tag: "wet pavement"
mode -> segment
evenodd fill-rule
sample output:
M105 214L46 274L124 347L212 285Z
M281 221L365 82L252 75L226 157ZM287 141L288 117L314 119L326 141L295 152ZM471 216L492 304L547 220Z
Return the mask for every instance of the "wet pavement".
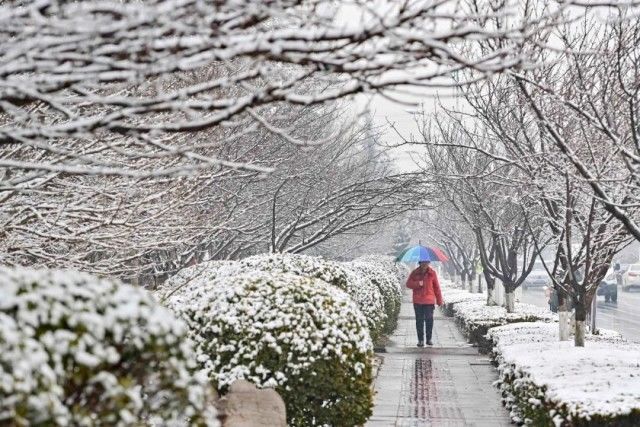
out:
M452 319L444 317L439 310L435 311L433 347L417 348L416 343L415 321L409 294L405 295L397 330L391 338L385 353L381 354L383 361L375 383L376 394L373 415L366 425L371 427L394 426L436 426L451 427L466 426L489 427L512 426L507 411L501 406L499 392L491 385L498 377L488 359L478 354L476 350L468 345Z

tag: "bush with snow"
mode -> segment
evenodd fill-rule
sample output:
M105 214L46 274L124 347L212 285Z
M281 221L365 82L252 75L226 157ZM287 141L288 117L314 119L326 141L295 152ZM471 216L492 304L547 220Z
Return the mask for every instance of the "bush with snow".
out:
M209 392L205 375L198 374L192 344L187 338L188 328L168 310L157 304L150 294L142 289L76 272L11 268L0 268L0 425L127 425L149 424L159 420L164 425L218 425L214 409L208 404Z
M465 290L453 288L441 285L443 297L445 304L442 308L445 315L451 317L455 316L454 308L456 304L469 301L479 301L486 302L486 295L479 293L471 293Z
M361 277L370 282L369 287L372 284L378 288L383 299L384 311L386 315L382 332L388 334L394 331L397 325L397 321L401 305L402 293L399 282L395 274L371 262L355 261L354 262L344 263L345 266Z
M401 285L406 281L410 271L409 267L406 263L394 261L396 257L378 254L368 254L370 255L361 256L355 260L359 262L364 262L376 265L397 277L398 281Z
M372 345L368 332L366 320L347 294L319 279L280 272L251 271L242 275L222 277L213 280L206 295L179 309L189 324L200 351L209 357L202 360L211 379L223 393L235 379L245 379L261 387L275 387L285 400L289 425L361 425L370 416L372 403L371 389Z
M284 253L277 253L275 254L262 254L249 257L240 261L241 271L247 273L254 271L268 271L290 273L303 276L318 278L343 290L348 290L349 272L341 266L338 262L329 261L319 257L315 257L304 255Z
M540 321L551 322L557 321L557 315L546 309L529 304L516 303L514 309L514 313L508 313L505 307L499 306L487 306L484 300L471 300L458 303L453 305L453 309L456 320L459 323L470 342L476 344L481 352L490 352L493 343L485 337L489 328L504 325L511 323Z
M606 425L627 426L640 425L640 358L640 346L624 341L616 332L604 331L599 335L587 335L585 347L574 347L572 341L558 342L557 325L536 322L509 325L490 329L489 335L495 344L493 357L498 365L499 380L496 384L501 389L504 403L510 410L514 421L528 425L585 426L602 426Z
M379 288L358 274L345 267L341 263L310 256L284 253L280 254L266 254L249 257L239 262L241 271L249 273L253 271L279 272L290 273L306 277L318 278L338 288L346 291L353 299L366 318L372 339L375 341L381 334L386 316L384 309L384 300Z
M225 275L231 275L239 273L240 269L240 263L236 261L217 260L200 263L183 269L170 278L154 292L161 302L171 298L174 302L180 301L181 303L185 297L198 299L200 290L217 277Z
M557 323L541 322L523 322L521 323L514 323L492 328L488 330L487 336L494 344L494 350L500 346L526 343L559 342L559 327ZM599 329L597 335L589 334L587 336L590 341L597 342L608 342L616 344L623 344L627 342L619 332L603 329Z

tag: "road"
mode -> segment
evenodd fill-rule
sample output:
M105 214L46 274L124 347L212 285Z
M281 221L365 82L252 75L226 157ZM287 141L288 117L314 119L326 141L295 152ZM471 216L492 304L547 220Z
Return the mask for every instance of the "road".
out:
M597 327L607 329L618 331L626 338L633 341L640 342L640 289L633 289L627 292L618 291L618 303L606 303L603 296L597 297ZM543 288L531 288L523 291L519 301L536 305L542 307L548 307L544 293Z

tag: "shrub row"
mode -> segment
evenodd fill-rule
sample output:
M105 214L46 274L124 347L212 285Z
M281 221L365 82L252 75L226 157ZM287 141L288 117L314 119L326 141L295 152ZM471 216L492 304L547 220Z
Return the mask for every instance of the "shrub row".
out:
M212 401L214 393L206 376L222 392L237 378L246 378L263 387L276 387L286 400L290 425L356 425L364 423L372 411L371 389L372 338L391 330L399 309L399 270L388 260L361 260L351 263L336 263L305 256L257 256L239 262L211 261L183 270L158 291L158 297L178 313L179 317L163 307L143 289L77 272L0 267L0 425L219 425Z
M362 425L370 415L372 404L371 389L372 341L391 328L389 319L395 320L399 309L400 289L396 271L364 261L340 263L302 255L273 254L250 257L238 262L206 266L206 274L196 273L199 265L171 280L160 292L165 302L187 320L202 356L200 360L217 389L222 392L236 379L246 379L261 387L275 387L285 400L289 425Z
M539 322L506 325L490 329L488 335L494 346L492 356L498 367L499 379L496 384L501 391L504 403L515 422L526 425L587 426L640 426L640 378L638 374L640 346L625 341L616 333L601 331L599 335L587 335L585 347L574 347L572 341L558 342L558 325Z
M481 353L489 353L492 348L492 342L487 337L487 332L491 328L512 323L540 321L547 322L557 321L557 316L549 311L530 304L516 303L514 312L509 314L503 306L487 306L485 294L476 294L466 291L449 287L445 285L443 289L443 295L446 305L443 309L444 315L454 316L456 320L469 342L477 346Z

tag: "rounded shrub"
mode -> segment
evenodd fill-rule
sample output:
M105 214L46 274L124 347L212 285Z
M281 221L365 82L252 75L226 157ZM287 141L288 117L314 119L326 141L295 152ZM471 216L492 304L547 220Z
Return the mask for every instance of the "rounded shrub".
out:
M401 305L402 295L396 275L389 272L378 265L373 263L360 261L354 261L344 264L350 269L378 288L382 296L386 318L384 322L383 333L387 334L391 333L395 329Z
M365 255L356 259L356 261L365 262L376 265L391 274L396 276L401 293L402 291L404 282L406 281L411 269L406 263L400 262L396 262L394 257L392 256L377 254L368 254L370 255Z
M247 273L255 270L264 271L282 272L317 278L322 280L343 290L347 290L349 286L349 272L336 262L323 259L323 258L304 255L284 253L279 253L275 254L262 254L249 257L240 261L240 270Z
M214 260L200 263L183 269L167 280L154 292L160 301L168 299L179 300L183 298L199 298L201 288L214 279L220 276L237 274L239 271L240 263L236 261L222 260Z
M200 352L209 356L202 361L212 381L223 394L236 379L245 379L261 387L274 387L286 402L288 424L296 426L317 425L350 426L363 424L371 414L372 394L370 387L372 379L372 344L368 334L366 320L348 296L340 290L318 279L293 274L256 271L236 276L221 277L213 281L208 288L207 296L177 309L189 323Z
M262 271L292 273L298 275L320 279L348 293L366 318L371 337L375 341L381 334L386 316L384 309L383 297L378 288L369 281L352 271L341 263L310 256L285 253L281 254L267 254L253 256L240 261L242 272Z
M157 304L150 294L142 289L76 272L2 267L0 271L0 425L74 425L83 426L106 425L113 426L158 424L167 425L219 425L213 406L209 402L211 396L206 377L199 371L186 324L166 309Z
M354 301L365 317L369 328L371 337L374 342L378 340L383 332L387 315L385 311L385 307L384 298L378 286L366 277L345 267L343 267L347 273L347 280L348 286L346 291Z

